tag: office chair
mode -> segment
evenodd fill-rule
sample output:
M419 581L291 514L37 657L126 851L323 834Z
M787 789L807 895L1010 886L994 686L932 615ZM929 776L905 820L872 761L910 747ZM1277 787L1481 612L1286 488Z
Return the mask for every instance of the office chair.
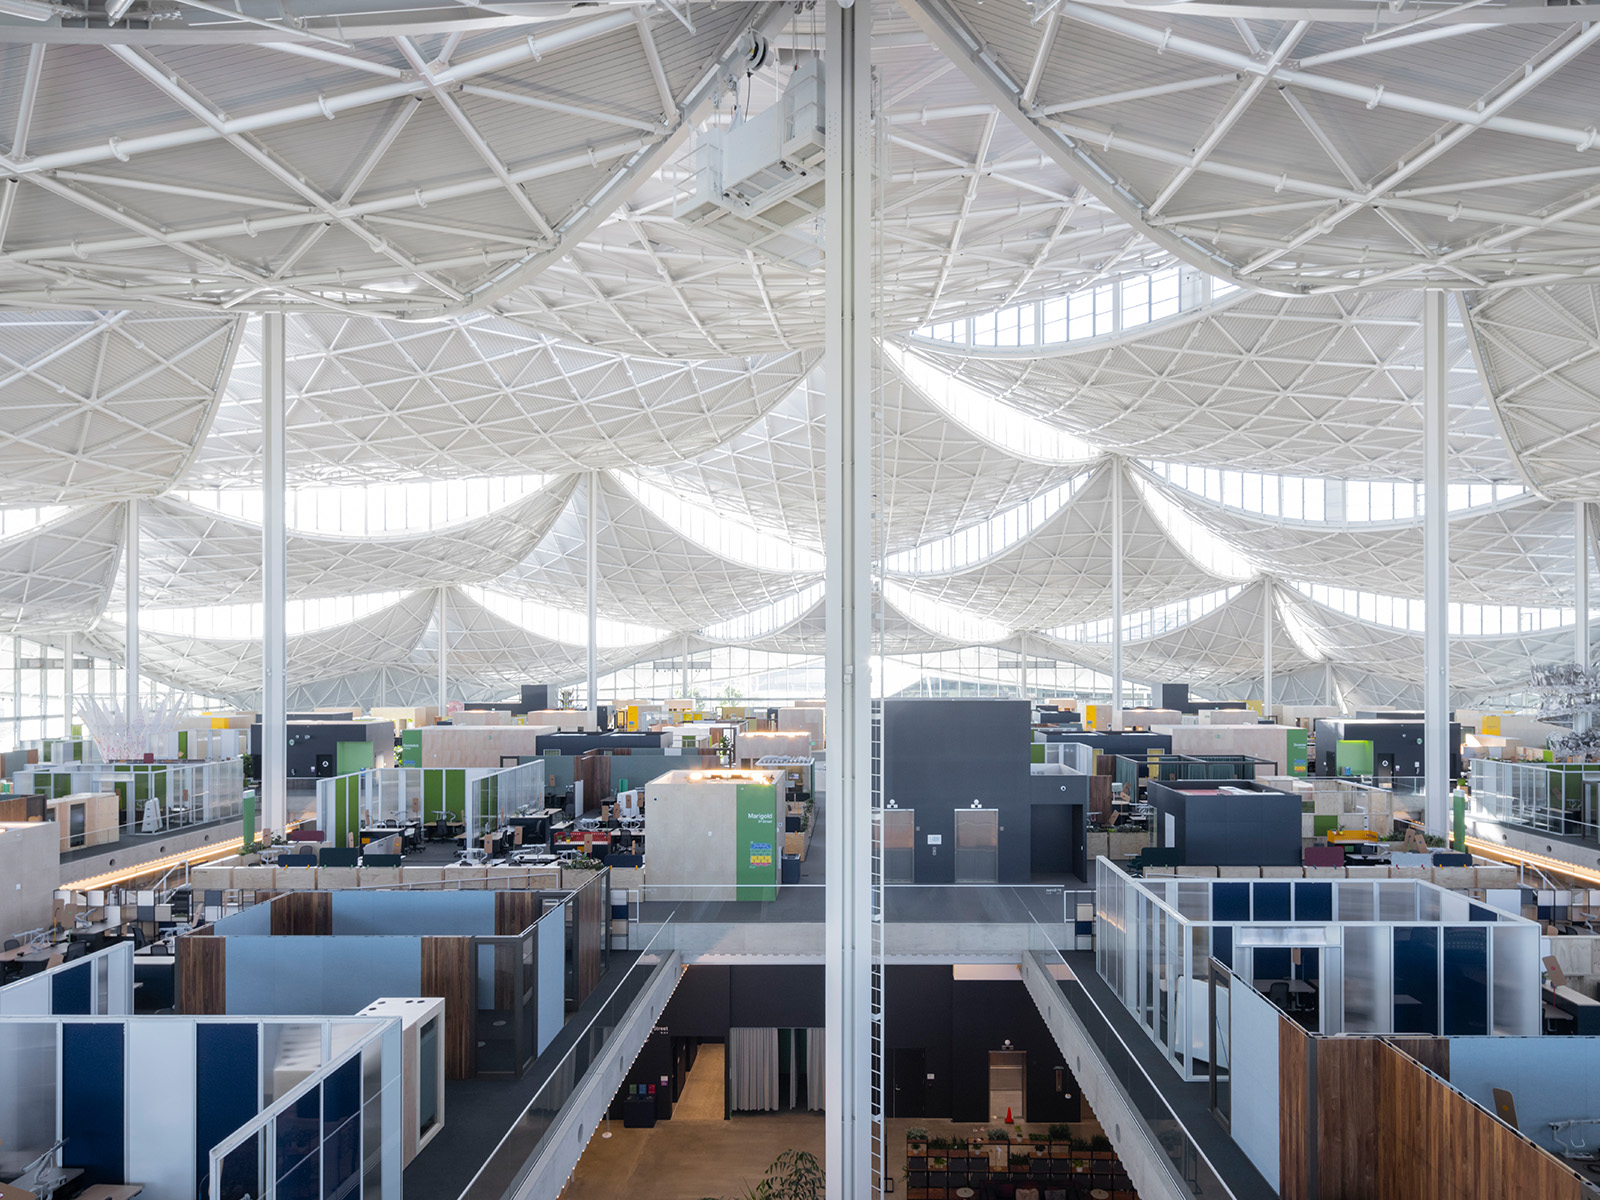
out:
M1271 983L1268 990L1268 997L1271 1002L1285 1012L1289 1011L1290 989L1287 981L1278 980Z
M0 946L0 950L7 951L13 950L19 948L21 943L17 938L9 938L4 941L3 946Z

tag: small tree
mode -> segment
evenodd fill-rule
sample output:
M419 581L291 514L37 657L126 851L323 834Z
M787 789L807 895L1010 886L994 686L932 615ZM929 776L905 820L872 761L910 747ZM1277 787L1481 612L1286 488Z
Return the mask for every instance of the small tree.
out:
M780 1154L769 1167L762 1180L746 1189L736 1200L821 1200L824 1194L825 1180L823 1168L816 1156L806 1151L791 1149Z

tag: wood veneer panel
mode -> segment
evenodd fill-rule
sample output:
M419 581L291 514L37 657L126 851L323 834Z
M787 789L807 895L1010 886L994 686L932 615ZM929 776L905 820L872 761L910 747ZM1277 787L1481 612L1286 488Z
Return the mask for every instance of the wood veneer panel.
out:
M421 995L442 998L445 1003L445 1058L447 1079L471 1078L476 1074L475 1053L476 1038L474 1026L476 1007L473 992L472 937L424 936L421 940Z
M576 931L575 936L575 972L576 992L574 1003L580 1006L598 984L602 971L603 940L607 933L609 914L604 911L602 889L598 886L587 886L577 893L575 908Z
M495 934L499 936L516 936L536 922L540 914L541 900L539 891L516 890L512 891L496 891L495 896Z
M177 939L175 950L176 1006L179 1012L188 1015L224 1015L226 1011L226 939L205 931L188 934Z
M284 893L272 901L270 933L274 936L330 936L332 932L332 893L323 891L297 891Z
M1281 1200L1311 1200L1309 1189L1310 1149L1308 1144L1309 1110L1308 1083L1310 1039L1302 1028L1286 1018L1280 1018L1279 1022L1280 1194Z
M1376 1072L1376 1039L1329 1038L1316 1040L1317 1124L1317 1192L1321 1200L1383 1200L1378 1185L1379 1126L1378 1079Z
M1450 1042L1448 1038L1436 1037L1392 1037L1387 1039L1389 1043L1445 1080L1449 1079Z

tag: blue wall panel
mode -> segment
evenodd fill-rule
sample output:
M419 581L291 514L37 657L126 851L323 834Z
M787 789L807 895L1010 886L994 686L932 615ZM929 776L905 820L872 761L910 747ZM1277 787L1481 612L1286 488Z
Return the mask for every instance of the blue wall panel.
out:
M420 891L342 891L333 893L331 931L335 936L428 935L453 936L492 936L495 932L495 904L493 891L463 890L434 892Z
M57 971L51 976L52 996L52 1015L91 1015L92 975L92 964L86 960L80 962L77 966Z
M62 1127L69 1132L62 1153L62 1164L83 1170L78 1184L123 1183L125 1147L124 1130L124 1029L120 1023L66 1023L62 1029Z
M209 1179L209 1150L226 1136L256 1116L260 1108L259 1032L256 1023L240 1024L201 1021L196 1023L196 1099L198 1179ZM249 1175L253 1185L254 1169L247 1169Z

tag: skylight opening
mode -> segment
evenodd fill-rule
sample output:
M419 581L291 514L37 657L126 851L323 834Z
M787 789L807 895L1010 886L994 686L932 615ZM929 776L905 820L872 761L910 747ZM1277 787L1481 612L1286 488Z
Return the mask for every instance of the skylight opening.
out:
M886 557L885 570L903 574L938 574L959 571L993 557L1024 540L1057 514L1081 487L1090 473L1081 471L1070 479L999 515L955 533Z
M1124 643L1151 639L1170 633L1204 617L1235 598L1243 591L1243 584L1234 586L1160 606L1122 615L1122 639ZM1110 643L1113 639L1113 623L1111 617L1059 627L1045 631L1059 640L1083 643Z
M264 608L261 602L174 607L141 607L139 617L140 632L214 640L260 640L264 635ZM286 607L286 635L292 637L314 633L359 621L402 601L409 593L400 590L344 596L291 600ZM107 621L121 621L121 613L107 613Z
M823 599L825 584L818 582L796 593L730 619L707 626L700 633L708 641L722 642L745 642L769 635L792 624L814 608Z
M907 381L949 418L986 441L1018 457L1047 462L1083 462L1098 456L1097 448L1070 433L1025 414L898 346L884 341L881 345L883 354Z
M1257 572L1253 563L1229 543L1202 525L1147 480L1134 473L1134 479L1144 501L1177 544L1183 547L1192 559L1204 569L1223 578L1246 580L1254 577Z
M1111 336L1165 321L1239 291L1238 285L1212 277L1187 265L1170 263L1153 270L1101 282L1064 296L1019 304L975 316L931 323L914 331L914 337L948 344L1007 350L1070 343Z
M16 536L36 529L69 513L72 507L56 505L12 508L0 508L0 539Z
M319 536L359 538L422 534L481 519L546 487L552 476L532 473L514 476L477 476L446 480L344 485L308 485L289 489L286 495L286 523L293 532ZM237 520L260 525L264 518L261 488L229 488L179 489L171 493L175 498Z
M775 534L719 516L698 503L625 472L612 472L613 477L642 505L690 540L723 558L765 571L799 573L819 573L825 569L825 557L818 552L798 546Z
M1498 605L1451 602L1448 606L1449 633L1452 638L1511 637L1570 628L1575 624L1575 609L1568 608ZM1289 585L1314 602L1366 623L1420 634L1426 631L1425 601L1298 581ZM1591 619L1600 611L1592 610Z
M976 616L952 605L925 597L900 584L884 580L881 584L884 600L914 622L933 633L965 643L991 643L1007 637L1011 630L998 622Z
M1167 462L1144 461L1147 470L1175 486L1221 506L1281 521L1332 524L1402 523L1420 521L1425 506L1421 483L1406 481L1340 480L1245 472ZM1449 484L1447 495L1449 512L1456 513L1507 503L1527 495L1527 488L1516 483Z
M563 609L501 592L474 586L463 586L459 590L489 612L534 635L569 645L587 646L587 613ZM646 625L599 618L596 627L596 648L610 648L643 645L661 641L670 636L670 631Z

